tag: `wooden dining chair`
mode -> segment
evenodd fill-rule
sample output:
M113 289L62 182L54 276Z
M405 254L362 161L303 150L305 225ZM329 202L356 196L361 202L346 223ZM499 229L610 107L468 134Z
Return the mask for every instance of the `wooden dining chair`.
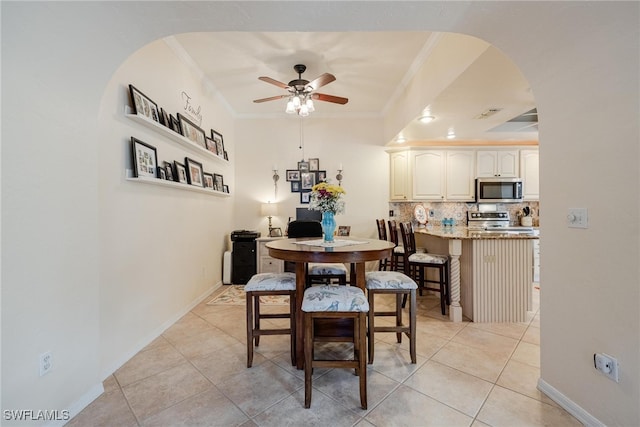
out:
M366 322L369 306L363 290L354 286L339 286L324 285L307 288L305 291L301 310L304 314L305 400L304 408L310 408L312 392L312 380L313 368L341 368L354 369L359 378L360 403L362 409L367 409L367 371ZM314 349L316 342L353 342L353 359L316 359ZM337 336L333 333L328 336L320 336L316 334L316 320L353 319L353 333L348 336Z
M382 333L386 332L396 333L398 343L402 343L402 334L406 334L409 339L409 344L411 363L416 364L416 293L417 283L404 273L392 271L372 271L366 273L366 286L369 305L367 338L368 342L368 364L374 363L374 353L375 333ZM375 310L375 298L376 294L390 294L395 295L395 310L391 311ZM375 317L391 316L395 318L395 326L375 326ZM409 325L404 325L403 320L402 299L406 299L409 296Z
M376 223L378 234L378 238L381 240L387 240L386 221L383 219L376 219ZM390 263L389 259L386 258L379 261L379 271L386 271Z
M418 285L419 294L422 295L423 289L440 292L441 311L444 316L446 313L446 305L450 305L449 284L449 259L448 255L435 254L424 252L416 252L415 236L410 222L400 223L400 227L404 248L404 258L405 274L414 279ZM439 280L433 280L428 278L427 269L431 268L438 270ZM428 286L433 283L438 284L438 288Z
M348 271L344 264L336 263L309 263L307 267L307 288L313 284L322 283L330 284L333 280L337 280L339 285L346 285L346 280ZM296 220L289 223L288 234L288 238L323 237L322 225L319 221L301 220Z
M398 226L396 220L389 220L388 222L389 240L397 246L393 250L389 269L392 271L398 271L403 272L405 271L404 260L404 247L401 240L399 240L398 233Z
M295 345L296 335L296 278L294 273L261 273L252 276L244 287L246 294L246 319L247 341L247 368L251 367L253 362L254 346L259 346L261 335L289 335L291 342L291 364L296 366L296 349ZM273 296L272 295L289 296L289 311L277 313L260 313L260 296ZM260 319L275 319L289 318L289 328L282 328L262 329L260 323Z

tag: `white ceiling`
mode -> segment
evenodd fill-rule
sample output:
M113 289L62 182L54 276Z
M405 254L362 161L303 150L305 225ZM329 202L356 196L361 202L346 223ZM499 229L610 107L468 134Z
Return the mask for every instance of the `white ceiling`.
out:
M253 32L182 33L165 40L169 45L204 74L209 83L236 117L285 117L286 98L257 104L252 100L285 94L286 90L259 80L258 76L267 76L284 83L297 78L293 65L301 63L308 67L302 78L310 81L326 72L335 75L336 80L321 88L317 92L349 98L347 105L316 101L316 111L308 117L367 117L382 118L395 104L416 72L427 61L436 44L441 42L443 34L426 32ZM507 121L534 108L535 103L527 82L516 66L497 49L487 44L486 50L476 58L471 58L468 66L445 89L423 101L437 119L427 125L408 120L404 129L396 129L412 143L446 140L448 128L454 128L457 141L538 141L537 126L528 127L523 131ZM499 108L499 112L486 119L476 119L478 115L490 108ZM471 39L457 36L456 40L462 51ZM446 58L432 66L446 70ZM503 131L490 131L502 124Z

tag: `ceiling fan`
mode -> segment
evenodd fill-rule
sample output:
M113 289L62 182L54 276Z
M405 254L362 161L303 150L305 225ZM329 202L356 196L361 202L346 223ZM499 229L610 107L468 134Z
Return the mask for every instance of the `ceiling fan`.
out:
M306 66L302 64L298 64L293 67L298 74L298 79L295 79L286 84L269 77L261 76L259 80L272 84L288 91L288 94L253 100L253 102L258 103L280 99L289 98L286 109L286 113L296 113L302 116L308 116L310 112L314 111L313 100L325 101L344 105L348 102L348 98L314 92L319 88L335 80L335 76L329 73L325 73L311 81L306 80L302 78L302 73L306 71Z

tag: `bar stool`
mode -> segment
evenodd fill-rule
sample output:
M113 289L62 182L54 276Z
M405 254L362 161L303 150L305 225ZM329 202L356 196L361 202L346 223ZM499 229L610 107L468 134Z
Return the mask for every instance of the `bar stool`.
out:
M337 279L339 285L346 285L347 270L344 264L336 263L309 263L307 275L308 281L307 286L310 286L314 283L320 283L331 284L332 279Z
M296 291L296 278L294 273L262 273L252 276L244 288L246 295L247 356L247 368L252 366L254 347L259 345L261 335L290 335L291 347L291 359L292 365L296 365L295 345L296 327L295 309ZM266 314L260 313L260 296L272 296L270 295L289 296L289 313L270 313ZM272 319L275 318L289 318L290 328L260 329L260 319Z
M404 272L404 255L405 249L399 240L398 235L398 228L396 220L388 220L389 235L389 239L391 242L396 244L396 246L393 250L390 265L390 270L395 271Z
M402 343L402 333L407 335L409 339L410 355L412 364L416 364L416 293L417 285L415 281L403 273L391 271L374 271L366 273L366 287L368 295L369 308L368 317L368 330L367 334L368 344L368 364L373 363L374 357L374 343L375 339L374 334L378 332L395 332L397 336L397 342ZM396 308L395 311L375 311L374 304L376 294L396 294L395 303ZM382 316L395 316L396 326L375 326L375 317ZM401 300L409 295L409 326L404 326L402 320L402 309L403 303Z
M386 223L384 219L376 219L376 223L378 235L379 240L387 240ZM389 264L389 259L386 258L379 261L379 271L386 271Z
M305 373L305 408L310 408L312 391L312 373L314 367L339 368L355 369L359 377L360 401L362 409L367 409L366 362L366 314L369 310L369 306L363 291L359 288L352 286L340 286L322 285L309 288L305 290L302 306L305 329L304 335ZM353 342L354 348L354 360L337 360L315 359L314 354L314 346L315 342ZM343 318L353 319L354 327L353 336L344 337L332 336L316 336L315 319L345 319Z
M449 259L448 255L435 254L431 253L417 253L415 239L411 223L407 222L405 223L400 223L400 227L405 249L405 273L416 281L419 287L419 292L421 296L423 289L439 292L440 294L441 311L444 316L446 313L446 305L450 305L449 282ZM428 279L426 271L427 268L434 268L438 270L439 274L439 280ZM437 288L433 287L428 287L428 283L434 283L439 285Z

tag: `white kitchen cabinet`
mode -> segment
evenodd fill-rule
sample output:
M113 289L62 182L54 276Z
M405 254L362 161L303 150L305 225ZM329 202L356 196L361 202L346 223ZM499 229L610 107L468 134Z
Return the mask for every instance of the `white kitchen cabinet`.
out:
M446 200L451 201L471 201L475 200L474 178L475 172L475 151L471 150L467 151L446 151Z
M257 267L258 273L282 273L284 270L284 261L269 256L268 248L266 248L266 244L274 240L282 239L282 237L271 238L269 237L257 238Z
M478 177L518 177L518 150L478 150L476 156L476 168Z
M445 173L446 163L446 152L439 150L426 150L422 151L413 151L410 155L410 170L412 177L412 198L415 200L426 200L443 201L446 195L445 190L446 188L445 183L446 177Z
M406 200L410 198L409 191L409 181L410 177L409 172L409 152L404 151L390 153L390 200Z
M539 150L520 150L520 176L523 181L523 200L539 200Z

